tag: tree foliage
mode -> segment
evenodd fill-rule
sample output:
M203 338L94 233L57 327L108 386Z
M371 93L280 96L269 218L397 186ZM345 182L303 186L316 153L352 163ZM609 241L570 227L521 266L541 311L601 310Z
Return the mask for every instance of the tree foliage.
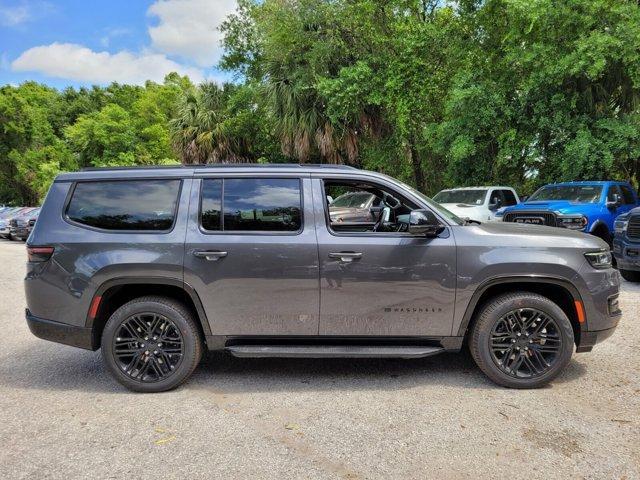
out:
M91 166L131 165L179 162L187 163L288 161L293 162L347 163L388 173L432 194L443 187L491 183L511 184L525 194L545 182L580 179L630 179L637 187L640 179L640 7L631 0L463 0L452 2L421 0L239 0L237 9L222 25L224 55L219 66L235 75L234 83L193 85L188 79L171 73L163 84L129 85L56 90L32 82L0 88L0 202L34 203L41 199L56 172Z

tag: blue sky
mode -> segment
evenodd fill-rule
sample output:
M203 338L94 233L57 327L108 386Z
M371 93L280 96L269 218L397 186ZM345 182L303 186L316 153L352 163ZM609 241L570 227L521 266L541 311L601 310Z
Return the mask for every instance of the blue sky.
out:
M95 84L104 85L114 80L123 83L142 83L147 79L161 81L165 74L174 70L200 81L207 79L217 81L231 79L230 75L215 68L221 54L219 24L235 8L236 0L112 0L108 1L78 0L0 0L0 85L21 83L26 80L35 80L59 88Z

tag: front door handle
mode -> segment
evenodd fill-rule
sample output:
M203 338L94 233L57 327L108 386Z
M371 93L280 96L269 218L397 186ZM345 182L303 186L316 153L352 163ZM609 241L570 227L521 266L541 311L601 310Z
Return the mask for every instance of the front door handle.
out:
M199 258L203 258L209 261L216 261L222 258L227 256L227 251L193 251L193 255Z
M360 252L332 252L328 254L329 258L335 259L339 259L343 262L349 263L356 259L360 259L364 254Z

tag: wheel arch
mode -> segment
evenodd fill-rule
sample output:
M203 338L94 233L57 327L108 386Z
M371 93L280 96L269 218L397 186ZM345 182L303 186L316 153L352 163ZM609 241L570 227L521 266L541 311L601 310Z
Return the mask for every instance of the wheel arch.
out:
M610 230L608 225L601 219L597 219L592 225L589 231L589 233L598 237L610 244L612 239L612 234Z
M575 302L581 302L584 314L584 304L577 288L567 280L561 278L534 276L510 276L490 279L481 284L474 293L467 307L457 334L466 339L478 313L484 304L490 299L501 294L519 291L536 293L548 298L559 306L566 314L572 324L576 344L580 345L580 335L582 327L579 320Z
M108 319L115 310L125 303L135 298L150 295L156 295L171 298L182 302L193 314L202 336L203 342L211 333L205 310L199 296L193 287L179 279L163 277L122 277L108 280L101 284L93 295L91 305L98 297L100 298L97 310L93 316L90 308L87 314L85 327L92 329L92 343L94 350L99 348L103 329Z

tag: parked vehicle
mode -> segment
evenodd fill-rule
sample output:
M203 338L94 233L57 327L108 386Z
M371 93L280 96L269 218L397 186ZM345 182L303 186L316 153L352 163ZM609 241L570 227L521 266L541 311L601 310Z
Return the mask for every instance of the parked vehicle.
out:
M375 193L363 191L351 192L343 193L333 200L329 202L329 214L332 221L337 222L375 222L382 206L382 201Z
M619 215L626 213L637 205L638 199L636 193L629 183L613 181L581 181L552 184L541 187L523 203L516 206L507 208L502 214L504 221L536 225L543 225L561 227L593 234L611 245L613 236L615 218Z
M26 240L36 222L40 209L41 208L34 208L21 212L21 214L12 218L9 223L10 227L10 238L13 240Z
M624 279L635 282L640 282L640 207L638 207L618 217L615 221L615 231L613 243L613 254L617 262L618 269Z
M498 222L474 224L462 220L415 189L385 175L338 166L258 165L210 165L201 167L103 169L61 174L53 182L27 244L26 321L37 337L92 350L100 348L108 369L118 381L132 390L148 392L166 391L184 382L195 369L204 348L227 351L238 357L423 357L461 349L467 343L478 366L494 382L512 388L540 387L555 378L567 365L575 348L584 353L612 334L621 316L618 306L619 275L612 269L609 248L603 240L568 230ZM375 222L340 222L331 219L327 198L358 191L375 193L384 203Z
M14 217L26 212L29 210L29 207L12 207L0 213L0 238L9 238L10 234L10 222Z
M502 220L495 215L507 207L517 205L520 201L516 192L511 187L497 186L486 186L482 187L468 187L443 190L436 194L433 199L447 209L456 215L461 218L467 218L479 222Z

